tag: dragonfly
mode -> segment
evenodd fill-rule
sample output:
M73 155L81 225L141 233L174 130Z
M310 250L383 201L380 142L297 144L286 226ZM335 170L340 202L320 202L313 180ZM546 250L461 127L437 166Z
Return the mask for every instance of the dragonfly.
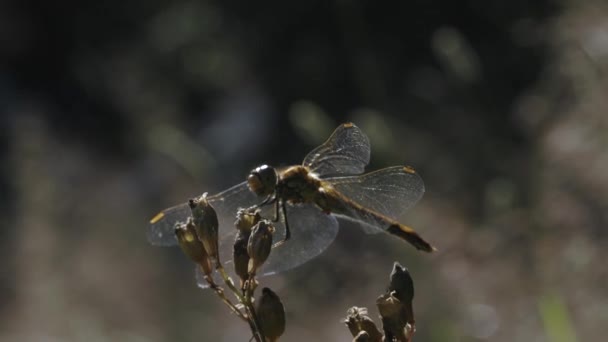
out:
M408 166L393 166L366 173L364 168L369 164L371 149L369 139L362 130L352 123L346 123L339 126L325 142L308 153L301 164L278 168L262 165L252 170L245 181L217 194L205 197L218 214L220 244L219 253L221 260L230 262L236 229L233 225L238 209L259 207L264 217L272 217L277 224L275 236L275 248L257 276L263 276L279 273L296 267L318 256L334 241L339 229L338 219L356 223L368 234L387 233L408 242L420 251L431 252L436 249L411 228L399 222L403 214L420 200L425 190L424 183L416 171ZM190 206L186 202L162 211L152 218L147 233L148 240L153 246L172 246L177 244L174 227L187 221L191 214ZM199 285L204 288L201 278L198 273Z

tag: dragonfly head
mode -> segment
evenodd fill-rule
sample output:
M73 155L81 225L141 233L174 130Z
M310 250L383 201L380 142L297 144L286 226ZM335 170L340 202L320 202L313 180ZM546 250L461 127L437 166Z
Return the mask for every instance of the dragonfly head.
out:
M275 190L278 177L275 168L267 165L262 165L252 170L249 175L247 181L249 189L257 195L260 196L267 196L272 194Z

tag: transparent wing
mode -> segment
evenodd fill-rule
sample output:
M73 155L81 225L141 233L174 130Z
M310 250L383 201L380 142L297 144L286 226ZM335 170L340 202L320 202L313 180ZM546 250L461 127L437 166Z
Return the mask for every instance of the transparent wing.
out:
M207 197L208 201L215 210L218 216L220 235L219 233L220 239L224 239L228 237L232 237L237 231L234 225L238 209L243 208L247 208L259 203L263 200L248 189L247 182L243 182L215 195Z
M296 267L321 254L334 240L338 232L338 223L335 217L324 213L314 206L309 204L301 204L287 207L287 218L289 222L292 237L287 242L273 250L269 258L261 270L261 275L269 275L285 271ZM285 231L281 224L277 233L274 237L274 241L280 241L284 236Z
M339 126L332 134L327 141L310 152L303 161L303 165L309 167L314 172L320 176L343 175L355 175L363 173L370 159L370 146L369 139L358 127L351 123L347 123Z
M234 223L236 216L237 210L242 207L248 207L260 201L260 199L248 189L246 182L243 182L215 195L207 197L209 203L213 206L217 213L219 223L220 237L231 235L235 233ZM174 234L174 227L177 222L185 222L191 213L188 203L182 203L182 204L163 210L150 221L150 225L147 234L148 241L153 245L160 246L173 246L178 244Z
M174 233L175 224L179 222L185 222L191 214L190 208L186 202L181 204L164 210L151 219L149 227L147 231L147 238L150 244L157 246L170 246L177 245L177 240Z
M296 267L312 259L322 253L334 240L338 232L338 222L334 216L323 213L315 206L309 204L287 205L287 218L289 222L292 236L285 244L273 249L268 259L259 272L258 277L280 273ZM220 246L220 254L225 268L234 281L238 281L238 277L234 274L232 260L232 248L234 237L226 235ZM275 223L276 232L273 239L278 242L283 239L285 231L283 223ZM196 274L196 280L199 287L209 288L201 272L197 267ZM266 207L263 216L270 217L271 212L270 207ZM218 276L214 275L214 280L219 281Z
M397 222L405 212L416 204L422 197L425 190L423 181L411 167L395 166L386 168L358 176L328 178L323 180L332 184L335 190L351 201L364 208L370 209ZM382 231L387 227L380 227L364 213L358 210L351 210L345 213L335 213L342 218L368 223L363 227L367 233L374 233Z

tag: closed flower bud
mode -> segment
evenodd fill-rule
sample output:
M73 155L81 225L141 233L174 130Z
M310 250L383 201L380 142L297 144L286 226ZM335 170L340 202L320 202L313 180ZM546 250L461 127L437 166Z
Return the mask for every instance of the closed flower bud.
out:
M262 220L253 227L248 242L247 251L250 258L248 268L248 272L250 275L254 275L267 259L270 254L272 247L274 228L269 220Z
M265 337L270 341L275 341L284 333L286 324L285 319L285 313L283 305L279 297L273 291L268 288L263 288L261 296L258 301L256 311L260 326L261 329Z
M347 312L347 318L343 321L347 326L353 337L357 337L361 331L365 331L369 337L369 341L374 342L382 342L382 335L381 333L373 321L367 314L367 308L351 307Z
M219 262L219 258L218 249L219 245L218 241L219 237L218 232L218 220L216 212L206 199L207 192L198 198L192 199L189 202L192 213L193 220L196 230L196 232L206 251L209 256Z
M395 262L390 277L389 292L394 292L394 296L397 297L402 304L405 311L406 321L412 324L415 322L414 317L412 302L414 295L414 287L413 280L410 275L408 269Z
M202 270L205 275L210 275L212 271L211 263L202 243L198 238L192 219L190 217L186 223L180 223L176 224L174 231L180 247L184 253L196 263L199 264Z

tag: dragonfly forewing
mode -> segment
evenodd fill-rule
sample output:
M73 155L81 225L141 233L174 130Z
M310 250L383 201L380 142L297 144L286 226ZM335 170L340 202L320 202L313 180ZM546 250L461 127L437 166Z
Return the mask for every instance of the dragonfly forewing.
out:
M313 172L320 176L331 175L355 175L363 173L370 160L370 156L371 150L369 140L365 134L358 127L351 123L347 123L341 125L335 130L327 141L314 149L304 158L302 165L307 167Z

